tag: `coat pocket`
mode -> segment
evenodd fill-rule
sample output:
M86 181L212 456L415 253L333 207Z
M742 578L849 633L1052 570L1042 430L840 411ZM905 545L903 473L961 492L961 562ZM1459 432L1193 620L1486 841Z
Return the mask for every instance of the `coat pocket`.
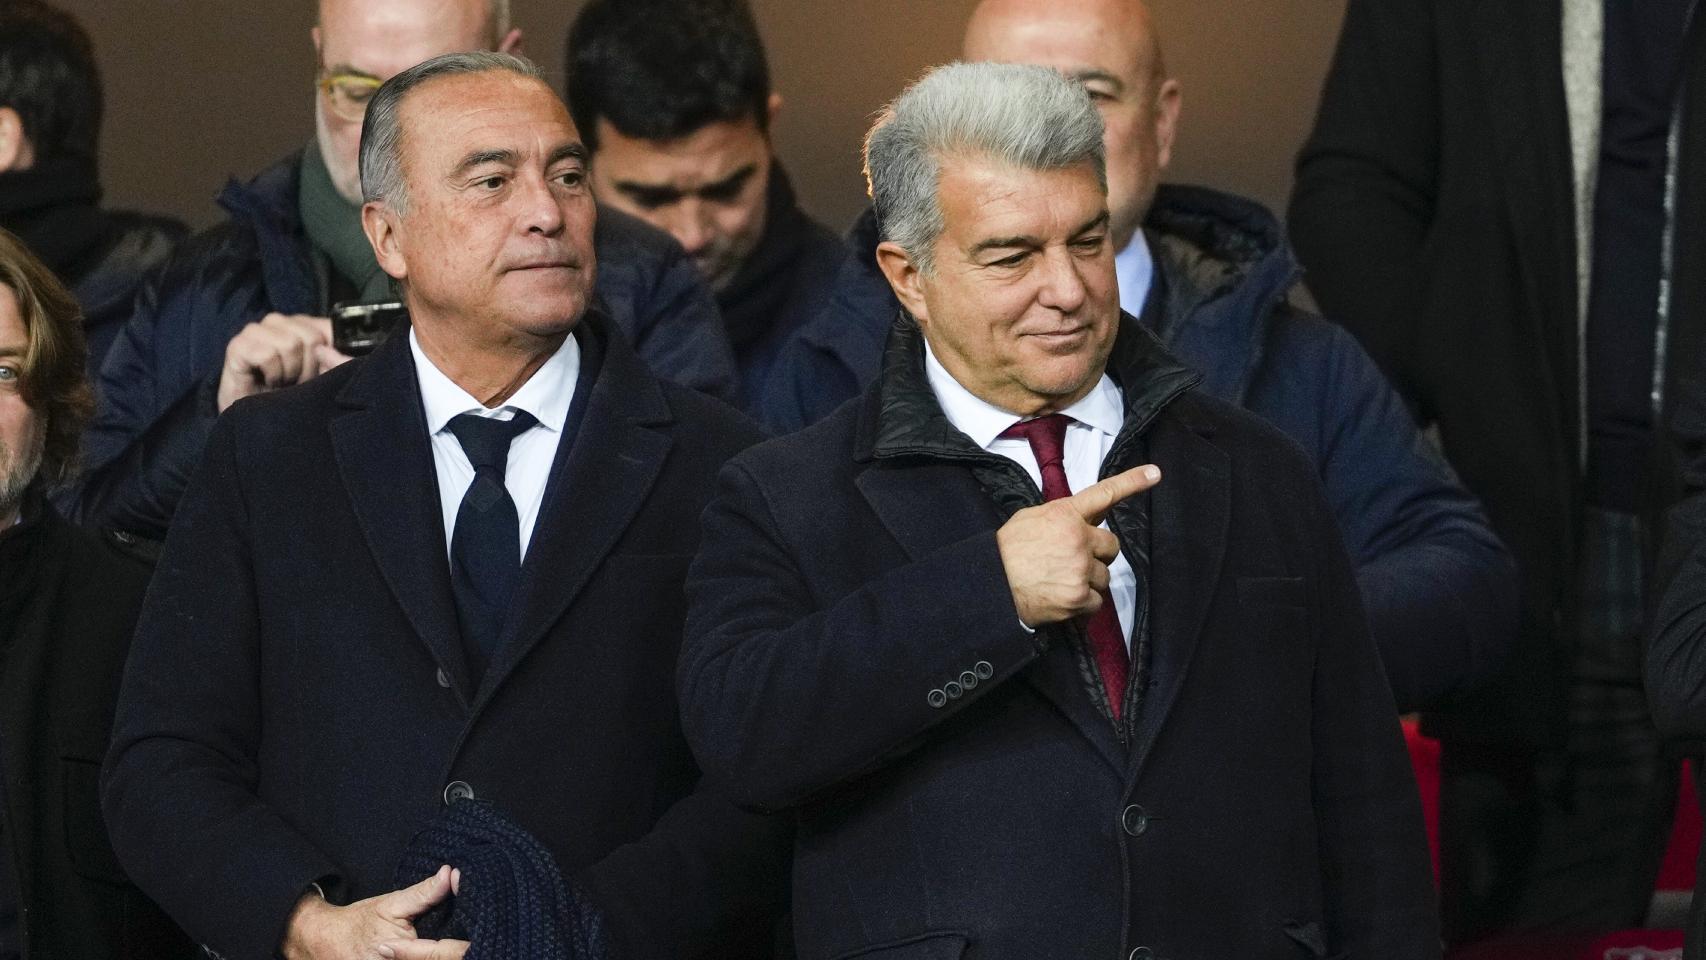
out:
M884 943L862 947L856 950L838 955L834 960L959 960L964 954L970 942L969 932L964 931L934 931Z
M127 886L129 882L111 846L100 805L100 762L62 756L60 763L62 780L63 822L67 854L74 870L83 877L116 885Z

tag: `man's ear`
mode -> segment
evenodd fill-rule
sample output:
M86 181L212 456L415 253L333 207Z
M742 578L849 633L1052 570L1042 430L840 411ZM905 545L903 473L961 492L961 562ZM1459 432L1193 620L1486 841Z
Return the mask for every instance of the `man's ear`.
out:
M523 47L524 36L521 29L513 26L497 45L497 52L520 56L524 56Z
M20 114L15 109L8 107L0 107L0 172L21 171L33 166L33 148L25 134Z
M923 325L929 322L929 311L923 291L923 275L909 254L897 244L891 241L883 241L876 249L876 257L878 265L903 307Z
M398 281L407 279L407 265L401 251L395 213L381 201L371 201L363 205L361 212L362 227L375 253L377 262L387 275Z
M1182 104L1182 93L1180 85L1176 79L1168 78L1163 83L1157 94L1155 107L1156 141L1158 146L1157 161L1158 170L1165 170L1169 164L1177 133Z
M773 91L770 95L768 99L766 108L767 112L767 117L766 130L773 126L779 114L784 102L782 95L778 92Z

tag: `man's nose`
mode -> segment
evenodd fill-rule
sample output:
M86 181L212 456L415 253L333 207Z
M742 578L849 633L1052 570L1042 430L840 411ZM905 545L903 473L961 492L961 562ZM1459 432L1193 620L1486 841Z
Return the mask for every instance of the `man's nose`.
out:
M524 205L523 224L527 232L553 236L561 232L564 225L564 216L560 199L543 177L529 177L523 179L520 200Z
M697 256L703 253L710 244L714 236L710 223L706 206L696 198L685 198L673 207L670 213L667 229L681 245L690 256Z
M1070 251L1063 248L1055 247L1045 251L1040 264L1038 302L1043 306L1065 313L1074 313L1084 305L1089 293L1082 272L1087 266Z

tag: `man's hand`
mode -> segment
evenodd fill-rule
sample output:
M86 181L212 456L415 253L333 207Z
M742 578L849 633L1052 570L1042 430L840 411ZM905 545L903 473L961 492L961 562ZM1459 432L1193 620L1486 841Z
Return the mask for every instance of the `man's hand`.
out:
M412 920L449 896L453 889L452 869L445 865L434 875L410 887L343 907L330 904L314 892L304 896L291 916L281 952L285 960L452 960L460 958L468 945L459 941L417 941ZM398 949L399 942L409 944L408 952Z
M328 318L270 313L258 321L247 325L228 343L217 391L217 408L222 414L236 399L303 382L350 359L334 349L331 322Z
M1159 468L1144 464L1103 480L1073 495L1016 512L997 532L997 543L1021 622L1033 628L1092 613L1100 606L1109 581L1108 565L1119 555L1120 545L1113 533L1098 528L1109 511L1121 501L1154 487L1160 480Z

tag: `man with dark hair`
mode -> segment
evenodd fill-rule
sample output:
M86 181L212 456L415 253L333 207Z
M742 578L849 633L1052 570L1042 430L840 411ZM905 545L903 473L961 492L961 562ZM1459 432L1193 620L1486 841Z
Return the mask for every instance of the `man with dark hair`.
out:
M581 11L568 34L566 68L569 107L594 156L594 187L601 203L639 216L676 236L714 289L740 371L744 409L761 414L762 388L781 351L802 324L819 310L848 251L838 237L806 216L798 206L788 178L773 153L769 130L783 102L773 90L761 38L746 0L591 0Z
M110 960L117 957L185 958L191 947L179 931L132 885L113 858L99 809L98 769L106 749L119 680L151 570L128 537L95 536L69 525L46 504L43 493L74 470L78 440L91 406L77 302L17 237L0 229L0 960Z
M74 17L39 0L0 1L0 226L19 236L46 263L81 303L88 348L87 370L94 377L118 329L130 314L139 279L162 262L187 231L181 223L162 217L99 208L98 140L103 108L101 82L91 42Z
M343 360L333 349L328 310L335 302L393 300L392 288L361 233L356 155L366 103L383 80L436 54L517 46L521 33L509 26L507 0L321 0L312 37L319 65L315 103L316 136L302 149L245 185L229 184L218 201L230 215L226 222L194 237L143 286L133 320L121 331L102 376L100 406L88 437L88 479L66 505L78 518L162 538L183 487L218 415L241 396L305 381ZM736 382L733 361L709 292L673 240L635 219L614 213L598 218L598 293L616 326L655 371L673 381L732 399Z
M399 862L413 837L455 803L489 802L539 840L582 901L602 913L618 958L735 957L745 934L764 935L786 880L779 821L742 812L703 785L678 724L672 675L684 617L683 579L719 464L761 435L730 407L649 373L594 299L594 217L583 149L564 106L533 66L503 53L441 55L400 73L373 95L360 153L364 234L409 307L413 325L366 357L293 389L242 400L220 421L166 543L125 679L107 771L105 810L120 859L189 933L231 958L452 960L467 944L416 940L413 918L455 890L449 869L398 890ZM538 906L521 902L514 922L536 922Z

